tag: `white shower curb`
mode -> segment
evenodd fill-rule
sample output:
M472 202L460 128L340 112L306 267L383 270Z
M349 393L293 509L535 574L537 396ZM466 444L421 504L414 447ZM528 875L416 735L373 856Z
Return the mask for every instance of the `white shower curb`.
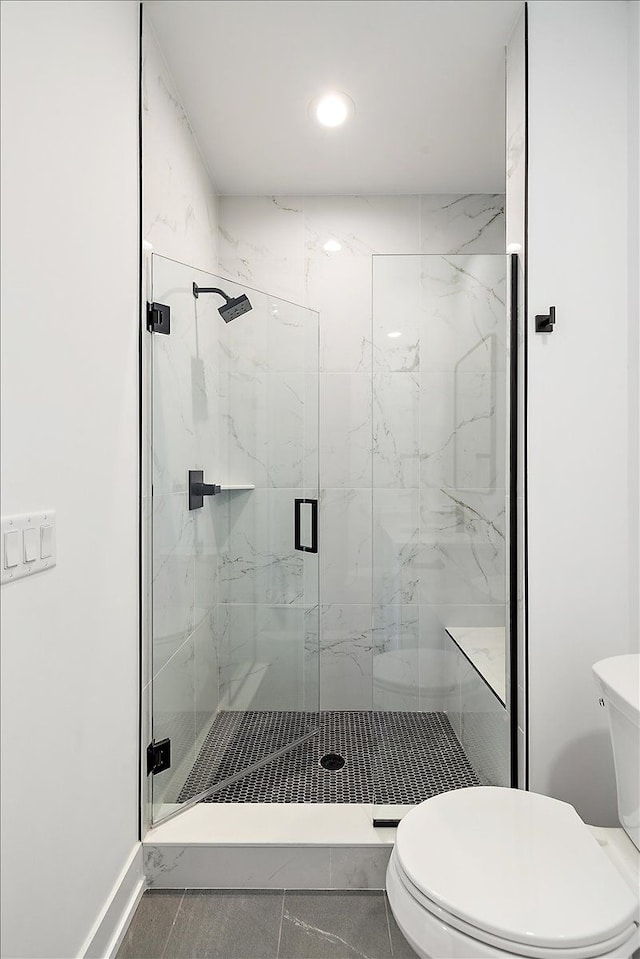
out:
M387 864L395 839L395 827L373 828L374 808L371 804L303 804L201 803L173 819L150 830L144 838L144 867L149 888L162 889L206 888L303 889L383 889ZM409 807L393 806L393 814L399 818ZM381 807L374 807L379 816Z

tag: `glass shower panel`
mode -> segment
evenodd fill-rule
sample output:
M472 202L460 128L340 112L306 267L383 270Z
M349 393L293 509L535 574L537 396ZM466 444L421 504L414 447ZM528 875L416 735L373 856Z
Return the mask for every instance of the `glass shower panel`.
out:
M480 782L507 785L509 781L509 743L505 684L506 616L507 366L506 258L498 254L373 256L373 606L374 628L373 693L374 724L373 771L377 819L397 818L401 810L436 793Z
M313 525L318 499L318 314L154 254L153 259L153 300L170 308L170 334L152 333L153 557L152 741L170 740L171 766L152 775L153 821L157 823L312 733L318 709L318 565ZM218 309L226 304L221 294L201 292L203 287L221 289L230 298L248 295L252 309L227 323Z

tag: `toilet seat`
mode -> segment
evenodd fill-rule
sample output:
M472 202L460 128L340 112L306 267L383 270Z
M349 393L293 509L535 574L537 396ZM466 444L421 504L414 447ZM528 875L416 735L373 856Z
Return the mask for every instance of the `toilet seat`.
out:
M582 959L605 955L613 948L628 941L637 931L637 906L631 892L571 805L538 794L496 787L472 787L437 796L414 808L400 823L390 869L408 897L433 916L472 939L490 945L506 953L541 958L561 950L566 959Z
M406 916L407 911L398 900L404 895L408 903L414 906L414 925L418 926L422 934L427 926L432 926L440 937L444 928L448 928L447 941L454 939L462 948L458 951L445 954L472 959L488 956L523 957L527 959L558 959L559 951L558 947L539 947L507 940L466 923L428 900L406 877L398 865L397 857L392 853L387 872L387 894L398 924L418 954L425 943L412 938L410 930L403 926L401 912ZM611 939L588 946L561 949L562 959L603 959L610 956L630 956L640 942L637 930L631 927Z

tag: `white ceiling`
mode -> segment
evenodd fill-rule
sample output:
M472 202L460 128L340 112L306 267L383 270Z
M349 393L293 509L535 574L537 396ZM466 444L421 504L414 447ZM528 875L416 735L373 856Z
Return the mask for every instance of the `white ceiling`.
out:
M148 12L218 191L223 194L364 194L504 192L504 48L523 0L146 0ZM309 101L331 87L346 92L355 102L355 116L344 128L321 128L309 115Z

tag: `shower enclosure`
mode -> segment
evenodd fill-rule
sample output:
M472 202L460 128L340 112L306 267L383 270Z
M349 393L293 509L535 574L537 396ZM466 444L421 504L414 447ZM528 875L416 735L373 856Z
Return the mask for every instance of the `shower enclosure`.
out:
M373 256L370 487L358 491L359 508L370 529L357 573L371 600L356 607L364 627L357 636L345 628L323 593L323 536L330 522L319 429L319 314L154 254L152 258L151 358L152 488L150 492L152 741L148 754L153 823L199 801L368 802L377 820L397 819L399 809L443 790L484 782L505 784L509 776L507 595L507 489L508 353L505 256L459 255ZM339 709L326 709L341 657L370 683L366 710L361 695ZM252 309L225 323L218 294L194 294L194 285L249 298ZM356 537L348 525L330 532L344 541L344 564L335 556L330 577L354 575L347 556ZM322 667L332 643L337 653L330 669Z

